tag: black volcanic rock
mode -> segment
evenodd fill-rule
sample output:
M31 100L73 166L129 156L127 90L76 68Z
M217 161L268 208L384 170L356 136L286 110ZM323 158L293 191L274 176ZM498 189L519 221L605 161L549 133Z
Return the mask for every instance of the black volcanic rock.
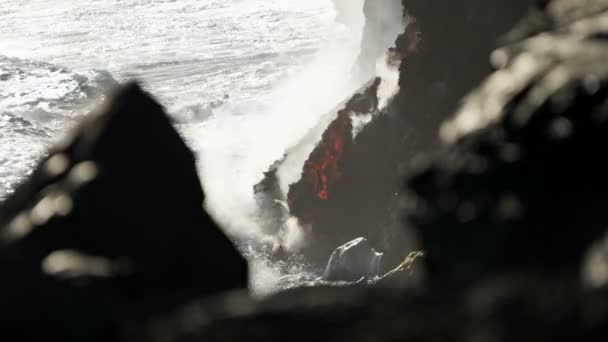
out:
M510 2L460 0L447 2L421 1L403 1L404 19L408 24L405 30L396 40L391 52L403 57L400 68L399 91L391 105L373 118L354 138L346 133L351 130L344 113L328 127L321 141L305 165L302 179L290 188L289 203L292 214L312 225L314 241L306 254L315 258L317 263L323 263L338 244L365 235L376 249L385 252L387 271L402 260L415 246L415 241L403 231L400 218L399 195L405 167L417 154L439 150L438 130L440 121L457 109L458 101L490 71L489 56L501 35L509 31L510 27L532 2L523 0ZM367 14L373 17L383 12L367 2ZM339 153L328 153L336 140L335 136L340 136ZM328 172L309 172L315 169L309 165L327 165ZM375 91L364 92L368 102L377 101ZM380 30L377 20L370 20L370 25L378 24L376 28L369 26L368 30ZM343 111L348 112L353 106L350 102ZM330 162L320 163L322 154ZM341 133L336 133L338 125Z
M343 243L361 236L368 237L372 246L377 246L381 230L377 225L378 220L385 212L384 208L366 207L362 210L355 210L357 204L374 202L377 196L384 196L383 192L366 178L361 178L361 174L370 175L365 172L382 165L373 165L373 161L364 159L357 160L361 152L357 142L361 133L353 138L352 116L369 114L373 116L378 114L378 107L377 91L381 81L378 77L363 93L354 95L338 112L337 118L329 124L321 139L304 164L301 179L290 186L287 199L291 215L297 217L302 224L311 227L311 241L303 251L308 260L320 266L324 266L335 248ZM365 190L365 199L353 195L361 195L361 190ZM358 163L365 163L364 167Z
M457 109L461 98L482 81L492 70L489 59L490 54L496 47L500 37L510 31L513 26L536 1L533 0L495 1L479 0L403 0L403 5L408 16L414 19L420 38L415 51L404 58L400 71L400 92L390 111L400 118L399 124L404 142L401 148L405 160L419 153L436 151L439 145L438 131L441 121L453 114ZM397 40L398 49L407 49L400 46L409 40Z
M421 233L431 286L416 294L366 286L300 288L255 301L245 290L208 297L208 288L197 292L204 298L193 300L191 295L183 296L184 284L202 284L206 275L228 276L219 268L221 257L234 255L217 249L230 245L217 231L198 250L204 262L195 274L182 257L189 242L178 243L159 225L176 220L171 232L196 240L199 228L212 228L212 224L194 227L188 224L199 215L184 211L174 197L158 197L183 192L202 202L202 191L182 187L195 178L191 156L163 115L151 119L150 126L140 128L144 143L126 134L133 132L109 124L129 117L122 109L136 107L136 112L163 113L134 87L122 91L106 114L91 118L65 145L58 147L8 203L2 217L0 271L3 275L0 311L4 325L0 335L7 340L18 340L13 332L19 329L21 340L117 341L116 324L125 327L123 341L173 342L216 341L430 341L552 341L605 341L608 334L608 288L585 289L579 284L580 261L588 246L606 231L607 167L602 158L608 146L608 77L605 14L599 12L520 42L514 42L492 54L492 60L501 68L466 99L457 116L442 126L442 137L450 144L447 150L409 181L410 216ZM361 188L376 191L374 182L353 190L345 179L367 164L359 179L394 179L399 162L409 159L409 150L398 151L405 145L397 112L381 116L350 142L351 151L340 156L343 175L327 193L307 189L317 196L327 194L329 199L355 197L350 212L360 210ZM108 221L124 211L114 206L127 206L140 216L123 220L149 224L131 229ZM107 144L120 142L124 149L112 152L125 158L118 163L94 147ZM148 257L150 240L153 246L170 243L165 255ZM373 210L398 211L394 199L374 204ZM168 142L162 151L149 149L151 135ZM165 164L180 155L189 161L176 170ZM168 175L182 177L152 189L153 181ZM44 259L46 254L62 247L79 251ZM93 272L75 282L65 281L78 269ZM160 201L174 212L187 216L167 218L156 201ZM335 124L327 135L351 128L347 120ZM127 191L136 188L146 208L129 202L137 193ZM262 186L273 190L276 179L270 174ZM416 253L397 270L413 267ZM133 153L140 150L144 158L131 165ZM88 200L93 193L104 200L100 205ZM151 261L157 262L158 278L151 274ZM573 0L583 7L595 3L591 0ZM60 152L71 159L55 159ZM168 304L159 311L158 300ZM185 276L176 278L169 268ZM135 318L132 311L146 311ZM152 234L141 233L151 226ZM162 243L152 238L167 237ZM115 134L109 139L108 126ZM68 273L55 273L67 267ZM127 182L119 175L130 175Z
M254 197L259 208L259 219L262 223L262 226L266 228L266 233L272 234L276 234L280 231L281 227L286 219L287 210L283 204L286 200L280 188L279 180L277 174L277 170L286 159L281 159L276 162L270 167L268 171L264 172L264 178L258 183L254 185L253 189Z
M370 279L380 275L380 266L383 254L375 251L370 245L367 239L361 237L351 241L337 248L332 254L327 265L323 278L329 281L357 281L363 278Z
M165 316L157 321L163 325L159 332L158 325L149 324L148 341L192 342L197 341L241 341L246 337L248 341L341 341L362 342L417 341L451 341L465 342L478 340L502 342L519 341L604 341L608 330L607 290L583 291L570 283L562 283L557 279L507 277L483 283L465 292L453 292L446 289L414 295L384 290L364 288L303 288L282 293L260 302L254 302L245 296L234 294L211 301L193 302L183 307L174 315ZM190 317L179 313L194 313Z
M608 42L604 23L608 18L608 10L565 24L556 22L553 30L501 48L493 54L493 60L502 68L489 77L480 88L468 96L458 114L441 128L442 137L451 144L447 152L409 182L412 193L410 217L418 228L426 254L430 281L437 286L464 285L501 272L527 272L568 275L574 278L579 276L581 263L591 243L603 235L608 224L608 181L606 177L608 167L602 158L608 148ZM595 2L577 1L581 8ZM554 1L572 5L575 1Z
M58 317L40 315L48 321L69 319L61 313L70 305L81 308L83 317L96 310L113 312L112 318L122 315L144 315L171 307L193 297L198 297L247 286L247 264L228 239L203 209L204 195L197 174L193 154L184 143L159 105L135 85L128 85L119 89L107 103L107 107L90 115L65 139L54 147L33 173L2 206L0 220L0 273L16 294L5 290L1 295L3 304L8 298L15 303L14 307L1 306L2 315L12 315L15 321L30 325L27 310L37 311L34 298L39 299L48 310L57 310ZM52 298L52 293L66 294L62 300ZM91 300L102 304L84 309ZM24 315L14 315L18 306Z

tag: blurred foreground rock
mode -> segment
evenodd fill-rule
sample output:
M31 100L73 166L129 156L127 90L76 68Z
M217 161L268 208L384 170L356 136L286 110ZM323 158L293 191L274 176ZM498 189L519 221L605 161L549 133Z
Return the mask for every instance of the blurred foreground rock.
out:
M406 57L400 67L400 92L389 113L393 114L393 125L398 125L400 133L402 158L411 157L419 153L436 151L440 143L438 137L439 126L442 121L455 113L462 98L481 82L492 71L489 56L497 45L500 38L511 30L515 24L536 1L532 0L493 1L475 0L402 0L406 14L414 20L420 38L415 51ZM406 49L409 42L407 35L396 41L398 49Z
M119 89L102 109L92 114L64 140L56 145L33 173L2 206L0 220L0 273L4 279L0 296L0 319L3 324L2 335L14 333L25 341L43 337L65 341L71 338L90 341L94 337L107 337L117 326L132 318L159 313L193 298L247 286L247 264L232 244L203 209L204 196L197 174L193 155L184 143L159 105L134 84ZM99 329L88 328L82 321Z
M429 0L387 1L365 1L364 12L367 19L359 62L377 73L379 84L373 84L350 99L340 111L336 119L325 127L325 131L303 166L301 179L290 186L287 198L290 214L298 218L300 223L309 230L310 242L302 252L317 265L324 264L336 245L364 235L374 248L385 253L385 273L402 260L406 252L417 249L415 240L402 229L400 191L406 167L418 154L439 151L439 126L441 121L456 111L462 97L491 72L489 56L501 35L505 34L532 4L532 0L519 0L507 2L471 0L435 1ZM380 106L383 90L389 85L397 89L384 108ZM385 67L375 61L390 45ZM372 38L394 34L393 43ZM285 200L273 195L272 187L263 187L274 199ZM357 120L351 118L353 113L359 113ZM272 179L268 173L264 179ZM385 15L386 20L378 20ZM372 70L363 74L373 74Z
M467 97L459 113L442 126L442 138L451 145L448 151L423 172L409 182L413 191L411 217L419 227L423 246L427 254L429 277L440 286L448 284L463 284L501 272L558 273L575 278L579 276L581 263L591 243L602 236L608 224L608 166L602 160L608 145L608 42L607 11L603 11L574 21L556 19L552 25L554 29L496 50L491 58L499 70L489 77L480 88ZM550 2L546 9L563 8L582 10L604 1L577 1L562 0ZM535 22L525 21L513 32L522 32Z

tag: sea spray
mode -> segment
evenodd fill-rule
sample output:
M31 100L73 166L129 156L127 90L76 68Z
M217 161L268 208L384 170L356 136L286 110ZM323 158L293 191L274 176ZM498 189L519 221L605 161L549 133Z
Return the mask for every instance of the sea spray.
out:
M284 286L281 280L293 273L295 265L302 262L283 264L270 261L279 248L292 253L298 251L307 241L306 227L302 227L295 218L286 216L280 229L265 227L259 211L270 208L259 208L253 196L253 187L272 163L288 155L278 175L281 191L286 194L290 185L300 178L303 163L328 124L335 118L336 106L345 101L375 74L383 78L383 83L378 91L380 106L385 107L398 90L398 65L391 64L385 52L394 42L397 35L403 31L404 21L389 20L389 25L363 21L363 1L344 2L336 0L337 20L346 25L338 23L335 28L338 34L321 49L309 65L274 88L262 108L239 108L247 114L217 115L197 127L195 143L198 147L203 182L207 195L206 208L234 238L247 248L245 253L252 263L251 285L256 293L269 293ZM368 74L353 74L353 70L362 69L361 63L374 65L374 70ZM374 45L375 53L364 47L372 40L378 40ZM306 271L298 269L299 277L305 277ZM383 19L376 16L368 19L376 21Z
M186 134L196 150L200 151L199 158L204 187L208 196L206 207L225 228L228 233L238 238L246 238L259 235L263 231L257 218L257 207L253 198L253 185L259 181L261 176L274 161L281 158L289 146L293 146L312 128L316 126L321 117L332 109L339 102L350 95L358 86L350 76L350 71L359 52L359 43L360 32L355 32L341 25L336 25L332 40L327 42L310 64L302 70L276 86L270 95L266 97L265 105L252 112L245 108L233 108L236 112L213 116L206 122L187 128Z

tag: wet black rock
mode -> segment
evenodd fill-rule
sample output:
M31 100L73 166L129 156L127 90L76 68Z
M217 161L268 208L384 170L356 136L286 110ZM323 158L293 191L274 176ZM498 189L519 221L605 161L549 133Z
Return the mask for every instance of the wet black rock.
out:
M328 176L328 196L318 196L309 183L320 184L323 175L306 180L307 170L301 180L290 188L290 209L295 216L311 222L314 241L311 250L324 261L336 244L361 236L366 236L375 248L386 252L386 266L393 268L410 251L416 247L412 237L403 232L399 195L406 165L419 153L439 151L439 123L456 110L460 99L491 71L489 56L501 35L506 34L532 1L526 0L509 2L461 0L460 1L403 1L403 20L409 24L395 42L396 46L392 50L402 57L399 79L400 89L393 102L385 109L374 115L369 124L359 131L356 137L348 136L348 128L342 130L344 147L329 165L339 170L339 177ZM317 155L321 155L334 140L334 123L327 128L321 142L306 164L314 163ZM368 14L372 16L382 13L372 4L367 3ZM364 92L368 103L373 103L377 92ZM364 113L377 106L367 106ZM382 29L370 27L371 31ZM339 116L335 123L344 118Z
M184 143L161 107L136 85L128 85L118 89L103 109L91 114L44 158L33 173L2 206L0 218L0 270L5 286L1 301L11 300L15 306L1 305L2 317L11 316L18 330L31 320L31 312L39 312L36 302L40 301L47 311L34 317L50 322L70 320L64 313L71 306L81 309L83 318L95 311L110 311L112 319L143 315L159 312L189 299L247 286L247 264L228 239L203 209L204 194L197 175L193 154ZM100 304L84 310L91 301Z
M286 199L280 187L278 175L277 176L278 168L285 162L284 158L274 163L264 174L264 178L253 187L254 198L259 209L259 219L266 233L275 235L279 233L282 226L287 219L288 211L286 207Z
M375 251L371 246L367 239L363 238L358 238L337 248L332 254L327 264L323 278L328 281L357 281L363 278L370 279L380 275L380 267L383 254Z
M401 90L391 110L400 119L394 125L400 124L401 130L401 137L404 141L401 149L404 154L411 156L419 153L436 151L439 144L438 131L441 121L453 114L458 108L459 101L492 71L488 56L496 46L500 38L509 31L535 1L531 0L498 1L466 0L445 1L441 0L403 0L403 5L407 14L415 24L420 38L415 50L404 59L400 69L400 84ZM409 49L400 45L409 42L408 38L396 41L399 49Z
M608 145L608 48L605 25L601 25L608 17L608 11L565 24L556 22L553 30L501 48L492 54L492 60L500 69L490 76L481 87L468 96L457 115L442 126L442 138L452 145L444 155L409 182L412 192L410 217L418 228L427 257L430 281L438 286L462 285L503 272L561 273L565 277L578 278L582 260L591 243L603 234L608 223L606 199L608 195L607 166L602 160ZM572 6L576 1L555 1L554 4L567 3ZM578 1L579 6L583 7L594 1Z
M604 341L608 328L606 299L608 295L607 290L583 291L574 285L550 279L522 277L508 277L482 283L463 293L451 291L447 289L413 295L382 289L358 288L303 288L279 294L258 303L243 295L235 294L209 301L192 302L169 315L150 323L147 331L148 341L192 342L197 341L241 341L246 337L248 341L350 341L354 342L423 341L468 341L483 340L500 342L517 341Z
M603 234L606 224L607 169L601 159L607 148L606 115L608 92L604 34L600 22L590 25L576 23L569 28L516 43L492 54L492 61L502 68L467 99L459 114L442 128L442 136L453 145L409 182L411 217L421 234L431 286L419 295L365 287L349 288L304 288L279 294L258 303L234 294L211 302L192 303L158 321L163 323L162 335L173 341L239 341L245 336L251 341L293 340L366 341L603 341L608 333L607 289L584 290L579 282L580 261L590 243ZM436 119L427 126L415 126L393 138L398 146L407 146L407 133L419 129L415 136L428 142L436 138L423 130L439 122L459 100L455 93L467 91L465 85L483 74L481 66L464 67L465 57L473 63L483 58L475 53L467 54L466 47L474 47L477 38L489 56L492 44L486 39L495 30L477 24L490 22L500 15L510 17L513 3L466 1L443 2L427 1L415 2L424 28L439 21L439 28L432 28L426 47L458 57L454 63L444 67L445 55L426 54L428 61L417 59L421 69L410 69L420 78L423 89L401 92L406 98L418 92L422 99L411 98L414 106L396 105L392 115L413 123L425 117L412 117L417 113L428 113ZM390 127L388 120L371 122L385 127L367 132L378 137ZM451 38L449 49L464 41L463 50L445 51L440 45ZM368 179L381 179L396 172L392 167ZM487 15L469 15L474 4ZM402 150L402 160L408 160L412 148ZM435 81L444 79L450 82L429 88ZM406 73L402 84L412 89ZM159 331L150 329L150 335L153 340ZM455 21L463 25L450 30ZM586 6L591 1L579 1L580 6ZM428 89L437 89L436 95L428 93ZM457 80L459 71L466 79Z
M361 236L367 236L374 246L378 238L377 219L381 214L376 207L364 206L364 210L357 210L363 200L367 204L375 202L377 195L384 196L373 183L364 178L360 178L361 174L376 167L371 160L365 158L367 167L356 167L361 161L357 142L359 135L353 139L353 117L361 115L377 115L378 103L377 92L381 81L378 77L359 93L353 95L338 112L336 119L332 121L324 132L320 140L309 155L303 167L301 179L290 186L287 199L291 215L297 217L302 225L311 226L310 243L302 252L314 263L323 267L336 246ZM366 198L352 196L360 191L366 194Z
M394 102L382 111L378 109L377 82L352 98L338 116L327 128L321 140L305 164L301 180L291 186L287 197L290 213L311 229L311 242L304 252L317 265L324 263L337 244L365 235L374 247L386 252L386 272L400 262L407 253L416 247L414 239L402 229L399 194L407 164L419 153L439 150L439 123L457 109L458 101L491 71L489 57L501 35L507 32L533 1L521 0L508 3L464 0L444 2L406 0L401 4L388 0L380 3L366 1L364 10L368 18L364 48L371 38L407 22L407 26L400 36L395 30L396 44L391 50L395 56L402 56L399 79L400 88ZM274 209L269 221L282 215L280 207L267 201L269 197L284 200L273 194L277 186L272 169L258 187L258 196L267 207ZM351 134L352 124L348 117L350 111L358 113L371 113L370 122L355 134ZM387 8L405 11L389 23L377 20ZM379 55L389 42L381 42L364 51Z

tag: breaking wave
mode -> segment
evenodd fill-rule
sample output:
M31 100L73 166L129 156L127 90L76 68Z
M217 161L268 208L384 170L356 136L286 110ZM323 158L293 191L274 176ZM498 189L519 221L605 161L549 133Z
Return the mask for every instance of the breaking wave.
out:
M78 117L103 101L103 94L117 83L108 72L94 70L78 73L63 67L43 62L8 57L0 55L0 200L7 196L21 179L29 174L38 160L58 135Z

